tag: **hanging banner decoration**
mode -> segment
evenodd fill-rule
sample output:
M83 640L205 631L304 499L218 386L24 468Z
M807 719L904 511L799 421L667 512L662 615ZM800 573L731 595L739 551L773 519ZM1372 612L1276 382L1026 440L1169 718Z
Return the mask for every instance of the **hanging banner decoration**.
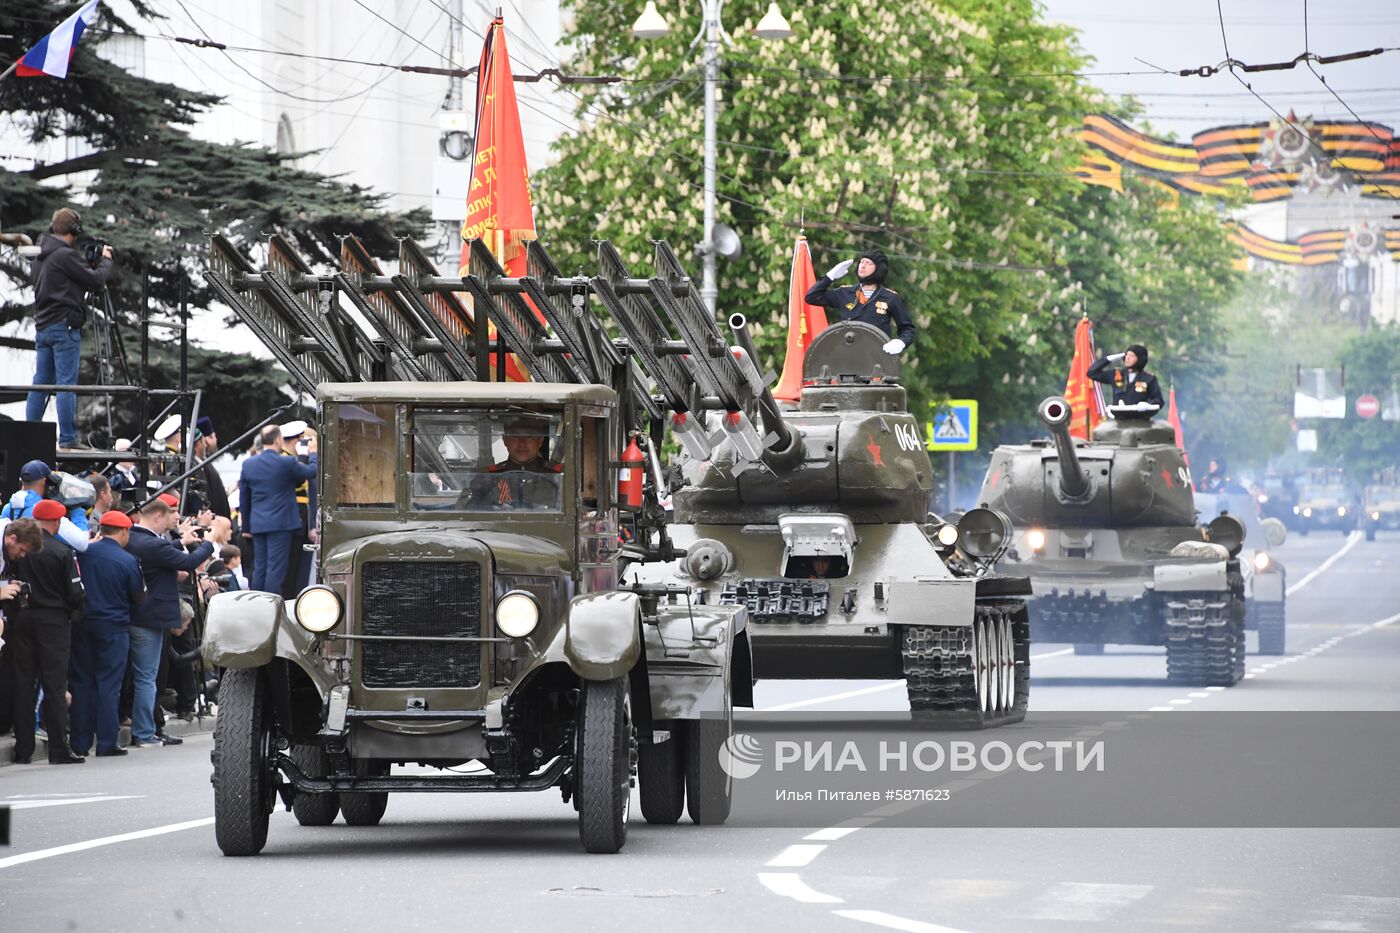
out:
M1290 113L1286 120L1216 127L1195 134L1189 144L1148 135L1105 113L1085 116L1080 137L1089 149L1077 174L1084 182L1120 189L1123 166L1181 193L1218 195L1245 188L1256 203L1288 199L1300 186L1304 191L1358 189L1362 196L1381 199L1400 198L1400 142L1389 125L1373 122L1315 120Z
M1366 264L1375 256L1389 254L1392 259L1400 259L1400 230L1376 230L1364 222L1349 229L1320 230L1307 233L1294 240L1276 240L1258 233L1243 225L1231 224L1228 237L1246 253L1257 258L1290 265L1321 265L1350 260Z
M1345 419L1347 410L1342 370L1337 369L1315 368L1301 368L1298 372L1294 409L1294 418Z
M1074 352L1064 394L1071 407L1072 417L1069 430L1071 435L1087 441L1091 439L1093 428L1106 416L1106 410L1096 382L1088 378L1087 369L1097 358L1092 335L1093 325L1086 315L1077 323L1074 340Z
M799 236L795 244L791 269L788 308L789 325L786 352L782 374L773 392L774 398L795 403L801 398L802 374L806 350L815 338L827 325L826 311L823 307L806 304L805 295L816 282L809 246L804 236Z
M1176 399L1174 385L1169 389L1168 412L1168 423L1173 429L1176 446L1182 451L1184 461L1189 468L1189 457L1185 451L1183 431Z

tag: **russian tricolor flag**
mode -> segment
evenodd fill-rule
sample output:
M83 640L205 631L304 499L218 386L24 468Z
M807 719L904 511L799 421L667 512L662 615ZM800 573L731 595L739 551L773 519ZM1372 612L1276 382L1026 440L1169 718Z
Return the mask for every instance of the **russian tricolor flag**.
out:
M100 0L90 0L77 11L29 50L17 64L16 75L22 77L47 75L62 79L67 77L69 63L85 28L93 23L97 16L97 8Z

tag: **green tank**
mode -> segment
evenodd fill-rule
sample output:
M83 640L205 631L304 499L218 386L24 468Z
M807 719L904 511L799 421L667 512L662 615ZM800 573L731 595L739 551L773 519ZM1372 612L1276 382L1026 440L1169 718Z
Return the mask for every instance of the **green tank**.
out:
M1011 529L1004 517L988 509L974 509L952 525L928 513L932 474L918 420L908 410L898 359L881 351L888 337L869 324L843 323L824 329L806 352L801 402L795 409L782 410L766 388L757 393L763 449L747 449L742 438L721 435L706 457L682 456L683 485L675 489L671 537L685 555L668 564L650 564L637 571L644 581L689 586L701 603L747 607L757 679L904 679L914 714L991 726L1024 718L1029 692L1028 580L994 572L993 565L1009 543ZM742 314L729 319L737 355L757 359Z
M1189 468L1169 425L1154 423L1144 411L1109 409L1113 416L1097 426L1088 444L1069 435L1071 408L1064 398L1052 397L1042 402L1037 413L1051 433L1051 439L995 449L977 501L1005 513L1017 527L1006 565L1030 576L1034 593L1030 608L1032 638L1041 642L1073 643L1077 654L1100 654L1105 644L1165 646L1171 683L1230 686L1242 679L1245 663L1245 593L1239 558L1246 532L1234 516L1220 515L1203 528L1199 525Z

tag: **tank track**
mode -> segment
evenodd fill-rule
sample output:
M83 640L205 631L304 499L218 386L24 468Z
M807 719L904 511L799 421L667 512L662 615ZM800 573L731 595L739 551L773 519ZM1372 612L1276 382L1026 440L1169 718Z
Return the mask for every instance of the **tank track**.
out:
M1210 593L1210 597L1168 601L1165 606L1167 670L1169 683L1193 686L1232 686L1243 678L1245 670L1245 632L1243 614L1234 598Z
M915 718L935 720L948 725L981 728L1023 721L1028 705L1030 678L1030 624L1025 600L1016 599L978 601L972 626L930 625L907 625L902 627L902 664L912 714Z
M1258 653L1262 655L1285 655L1286 648L1285 602L1257 602L1254 606L1254 612L1258 634Z

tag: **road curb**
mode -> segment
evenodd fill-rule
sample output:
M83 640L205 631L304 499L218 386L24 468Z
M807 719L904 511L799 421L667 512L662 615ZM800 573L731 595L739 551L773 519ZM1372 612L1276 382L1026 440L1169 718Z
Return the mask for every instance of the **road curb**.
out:
M212 714L187 722L167 714L165 732L171 736L182 737L198 735L213 732L215 718ZM13 765L15 740L14 735L0 736L0 769ZM44 738L38 738L33 758L36 764L47 762L48 744ZM124 725L119 731L118 743L124 747L130 743L130 728Z

